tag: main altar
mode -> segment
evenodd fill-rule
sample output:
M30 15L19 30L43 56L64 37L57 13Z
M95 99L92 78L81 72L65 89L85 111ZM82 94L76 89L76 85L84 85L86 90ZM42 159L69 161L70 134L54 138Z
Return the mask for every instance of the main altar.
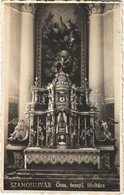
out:
M91 163L99 169L100 169L100 151L95 145L95 119L96 111L90 107L89 99L89 95L91 91L88 87L86 80L83 87L78 87L71 82L67 73L60 71L56 75L52 82L48 86L39 88L37 80L34 85L31 89L31 102L29 102L26 114L27 120L29 120L29 140L28 147L24 150L25 168L26 170L34 162L35 166L41 163L46 164L48 163L53 165L58 164L62 165L66 164L71 165L75 163L78 165Z
M51 83L46 86L38 87L38 79L36 78L35 82L30 91L30 102L28 102L26 112L26 120L20 120L15 128L14 132L8 138L11 144L7 144L7 148L10 168L8 168L7 178L5 180L5 185L8 186L7 189L14 189L13 184L17 183L17 189L44 189L53 190L57 189L66 190L88 190L97 189L104 191L104 189L110 190L110 186L113 186L113 189L118 189L116 170L114 164L114 160L117 150L115 145L115 141L106 122L102 121L100 128L96 122L99 114L97 110L90 101L91 88L90 90L86 78L83 86L79 87L72 83L69 77L70 76L61 69L55 76ZM51 187L45 187L47 186L43 179L48 182ZM42 179L43 184L42 187L38 184ZM111 176L115 178L111 182ZM31 183L36 181L36 185ZM106 181L106 176L108 177L108 181ZM73 183L70 184L70 178ZM64 181L63 185L60 184Z

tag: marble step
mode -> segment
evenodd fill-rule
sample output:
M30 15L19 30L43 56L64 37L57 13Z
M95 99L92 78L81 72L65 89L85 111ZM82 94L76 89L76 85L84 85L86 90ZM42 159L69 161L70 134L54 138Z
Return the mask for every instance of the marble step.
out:
M52 176L53 177L55 176L60 177L64 176L67 177L65 176L76 177L84 177L86 178L90 176L91 177L93 177L100 178L101 176L106 178L110 177L115 178L119 178L118 173L117 175L116 171L110 170L43 170L39 169L41 170L29 169L20 169L14 172L10 173L7 174L8 177L38 177L38 178L46 176L48 177Z

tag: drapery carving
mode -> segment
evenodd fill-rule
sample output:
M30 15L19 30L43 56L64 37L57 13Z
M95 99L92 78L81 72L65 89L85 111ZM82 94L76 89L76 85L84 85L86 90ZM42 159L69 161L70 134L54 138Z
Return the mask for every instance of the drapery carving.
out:
M71 164L75 163L79 164L84 163L86 164L91 163L94 165L98 165L98 168L100 168L100 150L96 149L92 149L87 151L85 150L78 151L72 150L64 150L66 151L58 150L57 151L51 150L40 150L38 151L37 149L33 150L27 149L25 152L25 156L26 164L30 164L33 163L37 164L41 163L45 164L49 163L53 165L57 164L58 163L62 164L66 163Z

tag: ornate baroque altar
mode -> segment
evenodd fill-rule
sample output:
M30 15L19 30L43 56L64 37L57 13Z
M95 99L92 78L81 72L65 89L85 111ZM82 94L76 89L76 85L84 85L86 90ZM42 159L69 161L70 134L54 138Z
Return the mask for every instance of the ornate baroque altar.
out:
M82 87L78 87L74 84L73 84L69 78L69 75L61 70L61 71L56 74L55 77L51 83L44 87L39 87L37 78L36 77L35 85L31 87L30 94L31 92L31 101L27 104L26 118L23 128L18 124L15 131L10 137L16 137L19 141L20 132L24 131L24 126L28 134L28 146L23 150L24 158L24 169L38 169L42 167L44 168L48 164L51 169L56 165L56 169L60 169L64 168L65 170L69 165L69 169L73 169L73 167L76 163L76 169L101 169L110 169L114 166L112 160L113 156L113 152L115 152L114 145L109 144L109 148L106 153L106 146L98 146L97 141L98 133L96 130L96 117L98 113L89 100L89 96L91 91L88 86L86 79ZM15 162L18 161L18 154L15 158Z
M90 102L90 97L91 89L88 88L88 83L86 79L83 85L79 87L72 83L68 74L61 69L55 76L52 82L46 86L38 87L38 79L36 78L35 83L31 88L30 92L31 96L31 101L27 104L26 116L26 120L20 120L15 128L14 132L8 138L11 143L6 146L9 159L9 164L7 176L5 179L5 183L6 189L13 189L13 182L19 185L18 189L47 189L47 186L38 186L41 181L45 185L44 178L46 178L50 186L49 189L53 190L58 189L58 185L61 190L70 190L73 185L70 182L70 177L74 184L74 190L89 190L93 184L93 190L100 186L99 190L103 189L111 190L110 186L114 189L118 189L118 178L114 164L116 152L115 139L110 131L110 127L106 121L99 121L101 126L98 125L97 120L98 111L96 109ZM117 123L110 119L109 119L109 123ZM36 186L31 187L33 184L35 180ZM60 183L64 181L64 188ZM111 182L111 177L115 178ZM106 177L108 177L108 181L106 181ZM82 188L79 189L81 184ZM29 187L25 186L23 185L28 185ZM83 183L79 182L83 181Z

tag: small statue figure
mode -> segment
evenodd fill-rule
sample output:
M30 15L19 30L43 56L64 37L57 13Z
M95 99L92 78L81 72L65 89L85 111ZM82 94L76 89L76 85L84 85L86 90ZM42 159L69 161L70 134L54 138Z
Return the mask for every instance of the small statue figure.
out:
M49 109L53 109L54 100L54 96L52 88L51 90L50 88L48 97L49 99Z
M81 147L87 147L86 134L86 129L82 129L80 138L81 144L80 143Z
M39 143L42 148L43 146L44 136L44 132L45 128L44 123L41 122L41 119L39 122L38 133L39 131L39 142L41 143Z
M10 133L10 138L9 136L8 140L11 141L18 139L19 141L23 141L27 139L28 137L29 132L29 128L26 124L25 126L25 121L24 120L20 120L15 128L14 132L11 134Z
M30 133L30 139L31 139L29 144L30 148L31 146L35 146L34 145L35 140L34 142L35 139L36 131L34 131L34 130L31 126Z
M77 108L77 99L76 92L73 90L71 94L71 105L72 109L76 110Z
M48 144L51 148L53 146L54 142L54 136L53 127L54 126L48 128Z
M112 137L112 134L109 129L112 129L112 126L115 124L113 123L118 124L118 122L116 122L112 119L111 118L107 118L107 119L106 121L100 120L99 121L98 125L95 121L96 131L96 139L100 141L104 141L108 140L112 142L116 140Z
M77 139L76 141L77 138L75 130L74 129L70 136L70 144L71 148L76 148Z
M92 139L92 135L93 135L92 129L88 128L84 129L82 129L81 136L80 135L81 143L81 147L85 147L85 148L89 147L93 147Z
M46 103L47 94L43 94L41 97L41 104L43 105L47 104Z

